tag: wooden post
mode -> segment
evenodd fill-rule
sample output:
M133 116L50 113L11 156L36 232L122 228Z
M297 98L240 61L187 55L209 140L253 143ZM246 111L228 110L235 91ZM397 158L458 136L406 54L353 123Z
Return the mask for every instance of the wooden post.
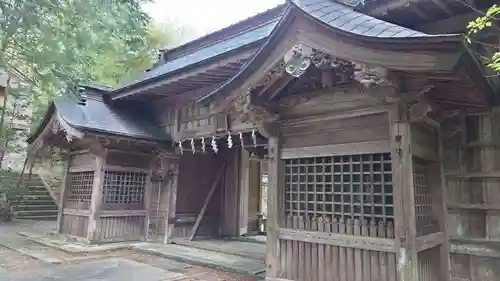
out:
M102 189L104 184L104 168L106 159L107 149L103 149L98 151L94 153L96 157L95 160L95 167L93 183L91 199L89 220L88 221L88 226L87 239L90 243L95 241L96 237L97 223L100 217L100 209L102 193Z
M249 152L242 148L241 147L240 176L241 174L240 183L240 188L238 204L239 205L238 220L239 229L238 233L240 236L246 234L248 231L249 204L249 202L250 166Z
M396 105L390 113L390 121L391 127L390 138L393 180L395 224L395 232L396 242L398 246L396 266L400 281L419 281L417 268L418 264L416 241L416 225L414 201L413 170L411 147L411 125L407 120L407 114L406 110L400 110L400 105Z
M448 234L446 222L448 215L447 203L448 199L447 192L447 186L446 177L444 172L443 161L443 146L442 141L441 128L437 126L438 134L438 146L439 162L437 166L439 167L439 181L440 185L439 194L439 199L440 203L438 213L439 211L439 225L440 229L444 234L444 239L443 243L440 247L441 262L440 263L441 266L440 271L441 275L438 280L446 281L450 280L450 251Z
M153 155L151 162L149 166L149 171L146 180L145 192L144 197L144 201L146 212L145 222L144 229L144 237L147 242L149 235L150 220L152 208L152 191L153 193L152 176L153 170L155 166L156 162L156 155Z
M161 161L166 161L167 173L166 177L169 177L166 179L164 179L167 189L166 199L167 205L165 217L165 227L164 244L170 243L172 238L175 225L173 221L175 219L177 198L178 180L180 169L180 160L178 156L171 155Z
M68 176L71 157L71 153L70 155L69 153L64 156L66 161L64 170L63 175L61 181L61 187L58 207L57 228L57 233L61 233L64 216L64 207L66 198L68 181Z
M279 241L278 237L279 225L279 220L280 212L282 211L280 201L280 193L284 191L281 187L281 177L280 172L283 172L281 167L283 163L280 156L280 140L278 136L273 136L268 139L269 146L269 150L268 154L269 158L268 167L268 182L267 221L267 239L266 278L280 278Z

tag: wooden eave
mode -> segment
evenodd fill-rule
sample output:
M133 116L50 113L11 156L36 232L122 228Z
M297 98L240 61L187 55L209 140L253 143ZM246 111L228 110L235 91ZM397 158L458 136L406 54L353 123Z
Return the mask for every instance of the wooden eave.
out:
M78 129L72 127L63 120L62 117L57 114L57 109L52 101L44 117L33 133L30 134L27 139L28 146L28 150L30 154L36 154L38 150L42 148L47 146L44 139L50 138L54 136L62 136L67 135L71 138L78 139L82 139L84 136L84 132ZM65 135L60 135L62 131ZM60 137L61 139L64 137Z
M230 79L206 95L198 99L198 102L209 103L216 95L229 93L238 88L244 88L254 84L296 43L303 43L311 47L345 60L382 66L392 70L420 72L443 73L451 73L463 52L462 38L458 35L398 38L381 38L355 35L341 30L333 29L309 15L293 4L291 4L269 38L252 58Z
M233 76L238 69L245 64L246 60L254 54L263 40L261 40L234 50L188 66L138 83L127 86L112 93L111 99L116 100L138 94L163 94L161 95L175 94L200 88L209 85L220 83Z

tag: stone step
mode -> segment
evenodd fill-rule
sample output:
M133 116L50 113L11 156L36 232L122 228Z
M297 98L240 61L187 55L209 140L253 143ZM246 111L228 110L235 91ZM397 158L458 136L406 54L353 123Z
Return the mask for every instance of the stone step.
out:
M263 261L230 254L226 254L218 252L195 248L171 244L141 243L137 243L131 248L134 250L140 252L154 255L177 261L199 266L203 266L230 272L247 275L255 276L265 272L265 262Z
M27 211L23 210L15 211L17 217L34 216L57 216L58 211L57 209L55 210L31 210Z
M19 219L23 219L38 220L57 220L57 214L55 215L29 215L16 217Z
M226 239L211 239L190 241L185 238L174 238L173 241L174 244L206 250L235 255L254 259L258 260L265 261L266 246L262 244L251 242L232 240Z
M51 199L49 200L53 201L53 198L48 193L46 194L42 194L32 195L28 194L22 195L16 195L16 199L22 199L22 201L37 201L41 199L45 199L46 200Z
M33 209L40 210L53 210L53 209L57 210L57 205L53 204L19 204L13 207L16 210L35 210Z

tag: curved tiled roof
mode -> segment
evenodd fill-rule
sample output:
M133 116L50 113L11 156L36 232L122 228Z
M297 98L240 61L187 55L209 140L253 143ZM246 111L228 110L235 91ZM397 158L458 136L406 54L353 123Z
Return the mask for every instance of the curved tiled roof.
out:
M382 42L386 39L400 39L399 42L411 42L409 41L401 41L401 39L428 39L437 38L441 40L444 38L459 42L457 39L460 35L431 35L399 26L395 24L383 21L356 11L352 7L335 2L331 0L291 0L291 6L297 9L314 20L323 24L332 30L361 38L378 39ZM261 55L268 42L266 42L242 68L231 78L210 92L198 99L198 102L202 102L226 90L238 80L252 72L249 68L254 66L257 57Z
M133 80L121 86L122 88L173 72L183 68L206 60L251 44L263 39L267 38L276 25L277 19L268 23L239 34L233 37L227 38L215 44L207 46L169 61L164 64L141 74Z
M292 0L288 2L287 7L294 6L309 16L333 29L352 35L374 38L387 39L422 38L434 38L453 37L457 35L432 35L420 32L378 19L368 15L363 14L346 5L338 3L332 0ZM269 38L270 35L277 25L278 20L283 17L283 13L278 17L271 21L265 22L260 25L224 39L212 44L205 46L183 55L174 58L159 66L137 76L134 80L122 85L112 92L116 93L128 88L136 86L166 75L170 75L186 68L254 43L261 42Z
M77 129L89 130L93 131L138 138L160 140L168 140L169 138L161 129L152 122L148 122L144 116L140 116L116 104L111 105L99 99L88 98L85 104L79 104L73 98L67 97L60 97L54 100L55 107L60 116L71 126Z
M397 38L420 37L441 37L444 35L432 35L410 29L388 22L381 20L354 10L353 8L330 0L291 0L296 6L308 14L331 27L339 30L357 35L380 38Z
M28 138L28 142L34 141L41 132L54 112L70 126L75 129L83 131L88 131L143 139L161 141L167 141L171 139L162 129L143 115L126 106L121 106L117 103L109 104L98 98L88 98L84 104L80 104L72 97L57 97L50 106L44 119L35 132Z

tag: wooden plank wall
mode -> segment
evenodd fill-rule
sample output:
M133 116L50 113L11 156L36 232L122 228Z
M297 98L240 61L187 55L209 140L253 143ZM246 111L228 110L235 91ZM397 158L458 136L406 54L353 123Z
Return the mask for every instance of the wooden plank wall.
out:
M259 161L250 160L249 171L249 185L248 208L248 231L258 231L258 216L260 215L261 187L261 172L260 174L261 166L261 162Z
M498 247L500 240L500 121L497 108L491 112L486 114L464 116L457 116L442 123L443 131L449 132L442 140L444 151L444 168L446 173L448 218L448 233L451 237L451 281L487 281L500 280L500 251Z
M202 154L186 152L181 156L180 160L176 209L175 227L173 237L188 237L201 207L203 204L212 183L215 179L220 168L223 164L223 160L219 155L211 153ZM199 235L204 236L213 236L219 234L219 230L221 207L222 189L218 188L207 208L206 215L200 226Z
M310 220L295 216L289 216L284 224L284 228L280 229L279 251L281 276L290 280L327 281L331 280L346 281L356 280L363 281L377 280L392 281L397 280L396 263L396 255L394 251L394 227L391 221L387 225L382 222L353 220L349 219L332 221L328 218L321 217L316 220ZM315 237L324 237L319 240ZM324 238L330 237L329 241Z
M267 270L275 277L301 281L319 281L336 280L340 281L397 280L396 263L395 233L392 221L373 220L369 221L349 218L338 218L320 217L285 216L282 204L285 191L279 181L270 181L270 189L276 188L272 184L277 184L278 194L270 193L269 199L274 209L279 208L278 217L280 224L278 228L278 269ZM352 89L337 92L331 89L311 94L310 98L296 107L283 107L280 131L281 159L290 159L338 155L354 155L368 153L389 153L389 123L388 110L373 93L367 93ZM272 257L273 252L268 251L268 259ZM273 245L274 241L268 241L268 245ZM275 267L271 262L268 266Z
M225 149L219 152L223 159L227 163L226 173L223 188L222 202L221 225L221 235L231 237L237 236L239 232L238 210L239 206L239 187L241 182L240 179L241 149L237 148Z

